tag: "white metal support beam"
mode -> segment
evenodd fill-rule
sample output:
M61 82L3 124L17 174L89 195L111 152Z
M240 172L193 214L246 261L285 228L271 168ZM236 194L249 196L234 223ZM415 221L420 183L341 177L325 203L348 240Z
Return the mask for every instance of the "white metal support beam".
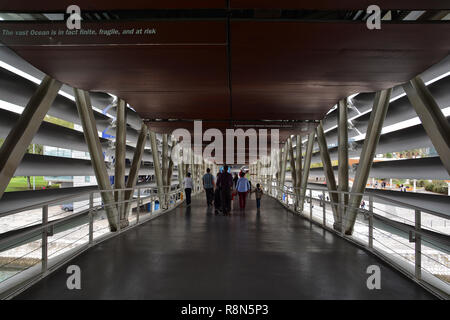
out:
M168 189L167 191L169 192L171 188L172 179L174 163L172 158L169 153L168 160L169 162L167 172L167 183ZM172 141L172 148L174 148L176 144L176 143L173 139Z
M280 183L280 187L283 192L284 190L286 173L286 169L287 165L288 157L290 146L290 140L288 139L283 149L282 150L282 159L281 168ZM282 193L281 192L280 197L282 197Z
M162 180L164 188L165 195L168 191L168 135L166 134L162 134L162 158L161 156L162 164ZM164 196L163 205L162 207L165 208L167 207L167 200L168 200L166 196Z
M114 203L114 196L106 166L99 138L89 94L89 93L82 90L74 88L74 93L77 107L83 129L84 136L87 144L99 188L108 192L101 192L101 196L104 203L111 232L117 231L117 221L118 213L116 205Z
M299 203L300 193L300 189L302 177L302 148L301 135L297 135L296 138L296 156L295 160L296 176L296 186L295 184L296 201L295 208L297 208Z
M388 109L392 88L380 91L376 93L372 110L370 117L363 147L360 157L351 192L352 192L349 202L349 207L345 219L345 234L350 235L353 233L353 228L355 223L358 210L362 199L362 195L357 195L364 192L377 147L386 114Z
M126 104L123 99L119 99L118 102L116 116L116 126L115 149L115 165L114 188L117 189L125 189L125 170L126 162L125 164L126 148ZM125 191L115 191L115 200L118 204L117 203L117 207L120 217L121 227L126 227L128 224L125 218L126 214L124 201L125 197Z
M348 155L348 113L347 104L346 100L340 100L338 104L338 190L344 192L349 192L349 168L348 164L349 160ZM348 194L339 193L339 203L344 204L339 207L340 211L340 219L345 216L345 211L348 205L348 200L349 198Z
M168 159L168 135L166 134L162 134L162 165L163 181L163 185L166 186L167 186L167 179Z
M315 130L309 134L308 141L307 149L306 151L304 163L302 176L300 190L300 202L299 204L300 208L300 212L303 212L304 206L304 202L306 194L306 190L308 182L310 168L311 164L311 161L313 150L315 134Z
M450 175L450 126L447 120L439 106L420 77L416 77L402 86L422 123L424 128L440 157L444 166Z
M156 180L159 196L160 201L162 201L162 197L164 192L163 187L163 179L162 175L160 162L158 148L156 140L156 136L155 132L151 131L150 131L149 135L150 135L151 150L152 152L154 168ZM161 207L161 202L160 205Z
M295 188L297 184L296 164L294 154L294 149L291 137L289 137L289 155L291 174L291 178L293 187Z
M127 180L126 189L130 189L135 188L137 181L142 159L142 155L143 155L146 143L148 130L147 125L143 123L139 134L131 166ZM125 201L131 201L133 194L132 190L127 190L125 194ZM125 208L126 216L125 218L128 222L128 217L131 206L130 202L126 202L126 210Z
M321 120L318 126L317 125L316 131L317 139L320 150L320 154L322 161L323 168L326 179L326 182L332 204L331 206L333 211L334 221L333 227L335 230L342 231L342 219L338 209L339 198L337 192L336 194L337 188L334 173L329 153L324 131L323 128L322 122Z
M23 157L34 136L38 130L44 118L52 104L62 84L48 76L45 76L26 106L17 122L11 130L0 149L0 198L1 198Z
M179 188L183 191L183 183L185 175L185 167L182 160L183 160L183 157L178 154L178 161L177 165L178 177Z
M297 180L297 170L296 163L295 159L294 152L293 142L291 137L289 137L289 154L290 168L292 185L295 194L297 189L294 188L296 188L298 183ZM297 204L298 203L293 204L296 206Z
M281 181L282 165L282 157L283 151L282 153L282 148L280 148L276 151L278 152L277 157L278 155L278 170L276 172L276 178L277 186L279 187L281 185Z

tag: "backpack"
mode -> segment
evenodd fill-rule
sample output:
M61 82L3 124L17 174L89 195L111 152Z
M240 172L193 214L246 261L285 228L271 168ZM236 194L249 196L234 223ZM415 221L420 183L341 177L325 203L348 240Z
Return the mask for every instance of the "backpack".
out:
M231 177L232 176L228 173L223 172L222 174L221 172L219 183L219 187L223 189L229 188L231 187L233 183ZM231 185L230 183L231 180Z
M209 173L208 173L204 175L203 178L203 183L204 185L208 185L212 186L213 184L212 182L213 178L212 180L212 175Z

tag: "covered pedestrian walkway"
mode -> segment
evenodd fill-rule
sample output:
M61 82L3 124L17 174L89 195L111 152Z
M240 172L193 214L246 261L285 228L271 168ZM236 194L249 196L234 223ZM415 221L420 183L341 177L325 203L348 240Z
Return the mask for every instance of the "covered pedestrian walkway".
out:
M268 196L263 197L261 214L257 214L253 195L244 214L239 211L237 200L233 204L234 208L230 216L215 215L212 209L207 209L203 193L193 198L192 206L187 208L183 205L166 214L99 244L76 258L17 297L17 299L433 299L431 294L366 251L298 216L294 215L276 200ZM66 270L70 264L78 265L82 271L81 290L68 290L66 286L67 277ZM369 265L380 265L382 275L381 290L369 290L366 285L368 275L365 271Z
M38 2L2 1L0 7L0 299L449 299L450 288L450 1L378 1L375 5L359 0L337 1L292 1L214 0L206 1L78 0L76 4L66 1L42 0ZM244 215L235 198L231 216L217 215L206 205L202 175L209 170L216 178L214 184L221 203L237 190L217 177L225 172L244 172L254 188L259 184L264 193L261 212L257 214L253 197ZM70 290L67 286L69 265L80 267L81 290ZM369 265L381 267L381 290L367 287ZM187 208L185 199L192 193L194 202Z

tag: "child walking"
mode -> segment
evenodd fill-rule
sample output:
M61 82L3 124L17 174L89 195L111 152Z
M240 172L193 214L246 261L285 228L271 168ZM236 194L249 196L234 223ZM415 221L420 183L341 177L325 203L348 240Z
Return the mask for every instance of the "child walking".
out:
M257 211L259 212L260 210L261 199L263 194L263 191L260 184L258 183L254 192L255 192L256 198Z

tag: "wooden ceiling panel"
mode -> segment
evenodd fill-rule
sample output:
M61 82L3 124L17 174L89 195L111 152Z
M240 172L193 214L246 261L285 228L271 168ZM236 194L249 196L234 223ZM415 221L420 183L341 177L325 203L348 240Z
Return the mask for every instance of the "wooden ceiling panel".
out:
M450 48L450 24L382 23L382 30L368 30L364 23L346 22L252 21L232 20L230 29L231 41L227 49L227 21L159 21L83 22L83 28L96 30L97 35L20 37L0 35L0 40L42 71L71 86L93 91L110 92L124 99L144 118L154 119L289 120L319 120L339 100L357 92L370 92L400 84L407 81L448 55ZM62 23L1 23L1 27L18 30L25 28L39 30L53 28L67 30ZM156 33L115 36L99 35L100 29L123 31L131 29L154 29ZM231 79L232 96L230 98L229 79Z
M450 24L383 24L382 30L368 30L363 23L328 23L280 21L233 21L231 27L232 74L233 80L233 118L284 119L321 119L338 100L359 92L371 92L391 87L407 81L447 56L450 50Z
M301 93L293 91L285 92L276 91L276 89L270 89L274 91L267 92L261 91L251 91L237 90L233 92L233 106L232 113L234 119L245 119L252 120L256 119L273 120L277 119L290 120L321 120L326 113L336 102L336 95L328 98L326 93L322 96L318 95L312 95L311 92Z
M32 62L39 69L65 83L75 87L93 91L120 92L125 94L124 98L134 93L168 91L172 92L181 91L220 91L227 87L226 48L222 46L205 46L191 45L169 46L141 46L137 45L113 46L100 45L92 47L88 46L34 47L12 47L25 59Z
M229 93L227 89L222 91L202 92L198 91L170 92L114 92L119 96L124 97L129 104L136 110L143 119L203 119L207 120L216 119L226 119L230 117L229 106Z
M0 4L0 11L29 12L41 12L64 11L69 5L76 4L84 11L141 10L160 9L223 9L227 8L227 0L174 0L170 1L164 0L130 0L126 1L114 0L77 0L75 4L73 0L44 0L31 2L28 0L16 0L14 1L2 1ZM230 8L261 9L275 8L288 9L321 10L341 10L366 9L369 5L376 4L384 10L391 9L415 10L438 9L450 9L450 5L447 0L434 0L430 1L418 0L379 0L375 3L371 0L348 0L344 1L328 0L230 0Z
M13 1L2 1L0 4L0 10L3 11L26 12L40 12L65 11L68 6L75 4L79 6L82 11L97 11L130 10L167 9L203 9L201 8L215 9L226 8L226 0L139 0L130 0L126 1L120 0L79 0L75 1L71 0L43 0L31 2L28 0L17 0Z
M150 22L83 23L83 28L94 30L98 35L64 35L52 37L2 37L2 41L6 43L21 56L41 70L55 78L73 87L93 91L108 92L124 99L145 118L206 118L229 117L229 99L225 21L154 21ZM66 30L65 25L44 23L36 24L6 23L2 26L11 30ZM119 36L100 35L100 30L113 30L123 33L127 30L155 30L156 34L139 34Z
M295 9L318 10L341 10L364 9L371 5L376 4L383 10L392 9L414 10L423 9L450 9L450 2L446 0L435 0L431 1L415 0L379 0L375 2L372 0L347 0L345 1L331 0L251 0L230 0L230 8L254 8L269 9L273 8L280 9Z

